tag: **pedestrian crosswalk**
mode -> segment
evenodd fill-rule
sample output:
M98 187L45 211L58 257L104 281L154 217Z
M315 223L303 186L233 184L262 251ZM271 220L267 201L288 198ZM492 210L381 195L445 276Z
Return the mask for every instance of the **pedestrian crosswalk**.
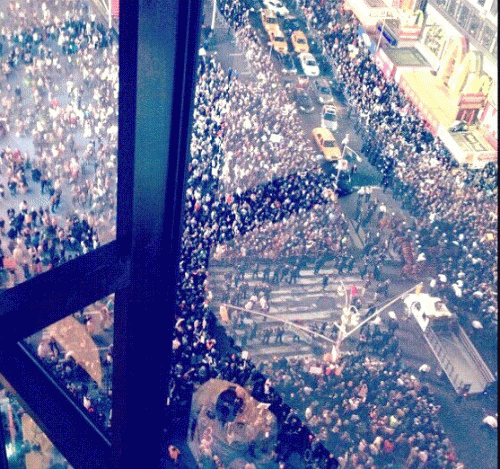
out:
M363 280L356 274L339 275L332 262L326 262L317 274L311 268L301 269L298 278L292 283L289 278L278 283L264 282L261 271L258 276L253 275L250 266L236 285L246 284L244 295L227 302L228 291L238 291L233 282L229 285L228 276L237 270L233 267L212 263L209 270L209 288L213 294L212 304L214 311L218 311L221 304L228 305L229 321L225 325L228 332L243 349L248 351L254 362L277 357L310 355L314 353L330 351L336 335L334 322L339 322L343 309L350 300L351 286L357 287L355 296L360 297L364 306L367 302L365 296L373 294L365 290ZM260 302L251 302L252 295L259 297L265 296L267 300L267 308L262 310ZM285 331L281 341L275 332L282 327ZM263 285L269 285L267 292L264 292ZM324 280L325 274L329 278L325 286ZM255 324L256 333L251 332ZM250 309L246 309L245 305L251 305ZM327 338L320 338L318 333Z

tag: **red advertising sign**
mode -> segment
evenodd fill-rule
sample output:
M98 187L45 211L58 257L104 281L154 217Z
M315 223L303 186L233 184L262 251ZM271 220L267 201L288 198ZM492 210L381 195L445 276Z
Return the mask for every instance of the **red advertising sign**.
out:
M485 95L481 93L476 94L472 94L462 95L459 102L459 108L471 108L478 109L482 107L484 103L485 99Z
M119 0L110 0L111 2L111 13L113 18L118 18L119 16Z
M393 63L387 55L380 47L376 54L375 58L375 62L379 69L380 69L387 79L391 78L395 71L395 67Z

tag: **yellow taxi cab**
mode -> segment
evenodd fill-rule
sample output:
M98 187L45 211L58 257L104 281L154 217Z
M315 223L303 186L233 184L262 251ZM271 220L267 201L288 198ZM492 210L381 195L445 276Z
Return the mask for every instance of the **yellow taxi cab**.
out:
M291 42L294 49L295 53L309 52L309 48L306 35L305 35L303 31L299 30L296 30L292 32L291 37Z
M277 15L269 9L262 9L260 13L263 26L268 35L269 35L271 31L277 32L280 31Z
M269 33L269 37L271 42L271 45L275 51L281 54L288 54L288 45L286 40L281 30L276 30L278 31L272 31Z
M342 153L331 131L324 127L318 127L313 129L312 133L315 141L327 161L338 161L341 157Z

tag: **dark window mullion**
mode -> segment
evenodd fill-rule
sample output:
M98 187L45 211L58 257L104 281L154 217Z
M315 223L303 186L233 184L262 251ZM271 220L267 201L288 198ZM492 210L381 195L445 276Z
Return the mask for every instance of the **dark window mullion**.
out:
M71 314L127 285L129 277L129 263L127 258L119 255L118 241L113 241L85 255L72 260L57 268L51 270L0 294L0 343L11 342L16 342L53 323Z
M5 437L3 416L0 413L0 469L9 469L9 468L6 451L6 441Z
M113 395L113 468L134 467L161 467L163 431L165 423L165 395L171 351L171 332L174 320L176 276L179 259L184 178L189 142L194 76L199 29L200 0L140 0L138 4L138 23L132 6L128 5L120 13L120 70L120 91L128 94L119 98L120 111L123 119L130 118L129 111L122 112L124 102L129 99L126 79L132 79L137 72L137 90L135 127L130 122L120 123L133 129L135 141L131 151L130 135L125 135L126 127L119 129L119 191L122 177L129 177L128 171L133 171L133 202L118 200L118 233L131 234L131 282L129 287L115 293L115 317ZM134 33L138 44L136 69L129 73L124 70L122 60L134 53ZM133 165L128 159L133 157Z
M75 469L109 469L110 465L111 451L110 443L98 428L89 420L85 414L55 382L54 380L20 343L12 346L4 347L0 350L0 372L19 397L22 405L61 453Z

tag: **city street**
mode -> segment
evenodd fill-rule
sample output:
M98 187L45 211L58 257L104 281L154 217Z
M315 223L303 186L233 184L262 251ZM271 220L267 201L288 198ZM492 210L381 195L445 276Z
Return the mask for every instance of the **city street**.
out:
M299 320L301 325L314 330L327 322L326 332L330 331L332 323L340 318L343 298L337 294L341 282L358 286L365 305L374 292L364 288L357 269L347 277L338 274L332 265L325 264L324 271L331 279L325 291L321 287L321 273L315 276L311 269L302 272L297 285L280 284L271 289L269 302L270 308L269 315L276 319L263 321L262 317L247 318L244 326L232 329L236 343L241 345L246 326L251 327L254 323L258 323L259 333L256 339L248 340L243 344L254 362L289 356L304 356L327 352L331 346L326 340L319 340L321 350L315 349L302 336L300 341L294 341L293 328L286 326L282 344L272 335L268 344L262 344L262 329L278 327L281 320L292 321ZM409 370L418 375L434 394L441 408L440 417L453 443L457 447L459 459L465 461L465 468L490 469L496 466L497 455L496 436L480 425L486 413L495 413L495 405L480 396L457 401L457 396L451 385L440 372L440 366L424 339L421 330L413 319L405 319L405 310L401 300L391 307L398 319L399 327L396 332L402 352L402 357ZM349 146L363 158L358 163L358 180L373 187L373 198L385 203L388 212L394 212L410 221L412 217L401 208L401 203L392 199L390 189L384 193L379 185L381 176L360 153L362 143L361 138L354 130L354 123L348 118L346 106L337 100L336 105L339 109L339 125L335 135L339 142L349 133ZM210 52L216 54L225 68L235 70L242 81L256 79L243 52L238 49L222 19L218 15L214 37L215 48ZM401 277L401 260L396 257L384 266L383 274L391 280L390 300L413 287L420 281L428 282L431 278L423 277L408 279ZM220 304L217 285L224 284L224 273L233 267L214 264L210 268L215 310ZM319 105L314 113L300 115L305 135L309 135L312 128L319 125ZM348 218L353 218L356 205L357 195L353 194L339 199L343 210ZM358 233L350 229L354 254L359 256L364 245L364 233L362 228ZM424 375L418 373L419 367L424 363L429 365L431 371ZM251 287L256 282L248 271L245 278ZM387 317L387 311L381 314L383 322ZM488 360L488 366L494 366L493 360ZM344 347L349 348L349 340Z

